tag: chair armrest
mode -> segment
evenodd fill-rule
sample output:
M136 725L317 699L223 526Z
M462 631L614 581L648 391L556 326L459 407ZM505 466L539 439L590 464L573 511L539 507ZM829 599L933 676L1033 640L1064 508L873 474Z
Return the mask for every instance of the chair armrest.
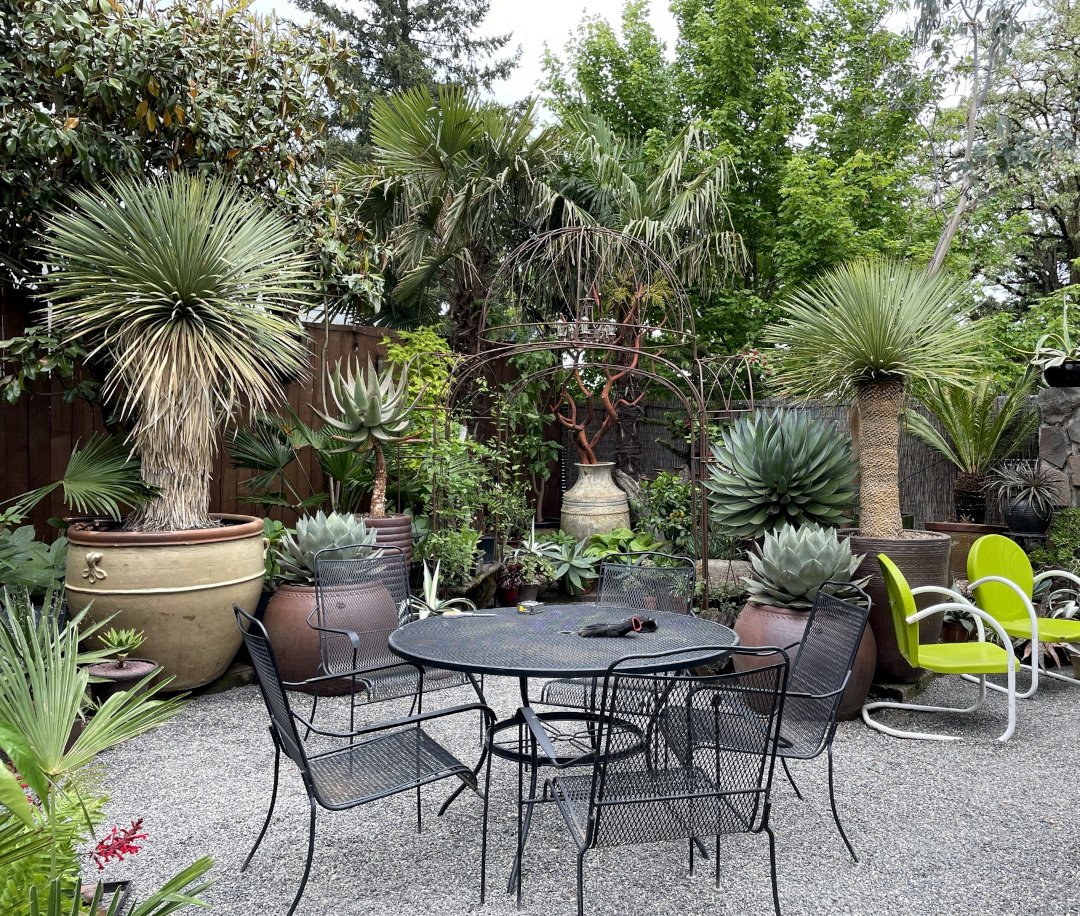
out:
M999 622L991 615L977 607L966 604L956 604L946 603L929 608L911 615L906 619L908 623L915 623L944 609L958 608L973 615L977 622L981 619L995 631L1001 640L1008 658L1008 665L1011 671L1015 670L1015 655L1011 649L1013 644ZM980 637L979 642L985 642L985 635L980 628Z
M544 728L543 723L532 708L523 707L518 709L518 714L528 727L541 751L548 757L550 765L560 769L580 765L586 762L592 762L596 756L590 752L563 762L559 762L560 755L552 743L550 737Z
M293 718L316 733L327 737L348 738L357 737L407 725L416 724L441 717L465 712L480 711L488 721L489 729L496 719L494 711L486 704L474 703L461 705L395 719L347 732L339 732L322 730L314 726L303 717L293 711Z
M359 650L360 646L359 636L356 632L343 629L320 626L312 622L312 618L318 611L317 605L307 617L307 623L310 628L319 632L333 633L349 638L351 645L354 650Z
M801 691L793 691L789 690L785 692L785 697L788 698L794 697L815 700L820 700L832 698L843 693L846 689L850 680L851 672L849 671L846 675L841 685L833 691L817 694L813 694Z
M933 585L919 586L911 591L912 596L918 596L924 594L937 594L949 597L952 602L964 605L965 610L975 605L962 594L952 589ZM979 641L984 641L985 635L983 621L976 615L975 620ZM941 609L944 605L934 605L935 612Z
M1047 570L1036 575L1033 581L1035 585L1046 579L1051 578L1061 578L1069 580L1075 585L1080 587L1080 577L1072 573L1059 569Z
M1020 598L1028 612L1031 629L1030 639L1037 640L1038 626L1038 618L1030 598L1019 585L1009 579L999 576L985 576L968 585L973 591L976 586L989 582L995 582L1005 585L1013 590Z
M322 675L294 682L282 681L283 685L288 687L314 685L320 684L328 681L387 670L407 666L416 668L422 674L422 667L403 659L398 663L347 670L337 673Z

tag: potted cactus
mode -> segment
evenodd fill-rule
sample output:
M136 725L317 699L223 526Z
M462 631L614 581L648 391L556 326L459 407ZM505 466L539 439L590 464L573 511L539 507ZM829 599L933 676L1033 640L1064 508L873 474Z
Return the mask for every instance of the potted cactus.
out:
M372 451L375 462L370 511L366 517L368 527L376 531L377 543L401 548L405 552L407 561L412 559L412 525L410 515L386 513L387 470L383 445L402 441L409 424L411 413L424 391L409 402L409 365L404 366L396 379L391 366L378 373L369 358L366 370L362 370L358 363L343 374L340 360L336 365L331 381L332 397L341 415L335 418L319 413L334 440L342 443L341 451Z
M356 545L355 557L371 555L376 538L375 532L367 528L364 521L346 513L324 513L320 510L316 515L298 519L294 533L285 532L277 552L280 584L267 605L263 621L271 640L283 678L287 681L299 681L315 676L319 666L319 634L308 625L308 619L316 604L315 577L315 556L321 549ZM345 679L343 691L348 693L349 681ZM348 552L342 552L338 557L349 558ZM326 687L321 687L319 692L327 694Z
M818 591L824 586L828 592L849 601L857 592L823 585L827 582L843 582L861 586L866 580L851 581L864 557L852 553L849 539L839 539L835 529L810 524L799 526L788 525L765 535L759 551L750 557L755 575L743 579L750 597L741 611L734 627L742 645L786 646L801 642L810 610ZM840 717L850 719L858 716L874 675L876 647L873 631L867 626L856 657L851 677L840 707ZM740 657L736 661L737 666L752 667L757 660ZM798 653L797 647L788 651L793 663Z
M92 697L98 706L115 693L130 689L160 667L152 660L129 657L144 643L144 634L134 629L122 629L110 628L98 637L102 648L111 654L114 658L89 665L88 670L91 677L89 689ZM142 690L146 690L147 683L142 685Z

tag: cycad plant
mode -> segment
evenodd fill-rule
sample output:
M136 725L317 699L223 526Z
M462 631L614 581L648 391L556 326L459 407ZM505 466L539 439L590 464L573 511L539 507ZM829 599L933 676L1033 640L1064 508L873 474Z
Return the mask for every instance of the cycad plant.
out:
M919 265L888 259L869 259L847 263L828 272L817 281L790 294L783 305L785 317L766 331L767 339L783 348L776 377L790 395L837 398L854 395L859 410L860 527L863 536L883 538L898 537L902 530L899 496L898 458L902 408L911 382L963 382L979 363L976 350L981 330L965 320L965 298L961 285L940 274L931 274Z
M103 191L74 191L71 207L48 218L42 248L48 268L45 290L55 328L110 362L103 390L132 422L132 442L141 462L143 478L157 494L125 520L128 530L177 530L213 527L209 512L209 483L219 427L242 403L259 410L282 396L282 380L305 373L309 357L297 318L310 286L307 259L287 222L230 185L179 174L156 178L135 177L117 181Z
M410 401L408 379L409 367L405 365L396 379L391 366L378 373L369 359L365 372L361 370L359 364L349 367L347 375L343 375L340 362L336 365L331 384L333 399L342 415L337 418L319 413L332 437L346 445L339 451L372 449L375 463L370 514L371 518L385 518L386 512L387 470L383 445L401 440L408 427L411 412L422 394Z
M993 468L1016 453L1030 435L1037 429L1039 421L1037 411L1025 410L1027 398L1034 392L1037 376L1028 376L1009 391L1003 391L986 377L970 388L933 381L916 389L916 395L940 423L941 431L927 418L911 410L905 412L905 427L914 437L942 455L958 468L959 472L954 490L954 502L958 520L984 523L986 510L985 476Z

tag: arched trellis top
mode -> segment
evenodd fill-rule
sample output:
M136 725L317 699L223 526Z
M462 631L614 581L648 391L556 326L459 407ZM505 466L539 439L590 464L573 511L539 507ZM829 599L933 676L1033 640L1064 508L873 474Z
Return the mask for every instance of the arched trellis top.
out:
M478 336L478 349L558 341L567 349L631 347L642 352L658 353L673 348L688 348L696 359L696 339L693 314L675 271L644 242L601 227L572 227L544 233L528 240L512 252L496 274L482 308Z

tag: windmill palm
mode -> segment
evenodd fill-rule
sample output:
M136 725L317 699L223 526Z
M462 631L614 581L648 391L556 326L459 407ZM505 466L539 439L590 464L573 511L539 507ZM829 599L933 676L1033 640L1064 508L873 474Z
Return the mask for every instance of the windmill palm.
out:
M815 282L790 294L784 303L785 318L766 330L766 338L784 349L776 376L789 394L811 397L855 397L859 410L860 526L865 537L886 538L898 537L902 529L899 499L898 459L901 410L911 382L963 382L978 364L976 348L980 333L976 326L964 321L964 296L960 285L939 274L930 274L918 265L886 259L852 261L828 272Z
M360 214L394 253L387 272L389 299L382 323L402 325L431 320L439 315L444 301L459 344L468 339L476 324L476 303L484 299L503 246L538 216L536 186L549 161L554 141L554 130L540 127L533 101L518 112L480 99L462 87L442 86L433 93L425 86L374 100L371 117L373 147L371 164L343 163L338 167L345 186L357 197Z
M1029 396L1034 392L1039 377L1030 374L1009 391L1002 391L988 378L981 379L971 389L934 380L916 391L917 398L926 406L941 425L941 431L921 414L909 410L905 415L905 427L914 437L939 453L959 469L954 492L954 502L958 519L982 523L985 519L985 487L987 473L1004 460L1013 456L1037 428L1039 421L1037 411L1024 411Z
M282 396L282 379L304 373L310 358L296 314L305 305L310 281L307 259L287 222L223 183L177 174L160 178L128 178L100 192L74 191L72 207L48 218L42 248L49 266L47 288L52 320L61 332L111 361L103 390L133 422L131 437L145 480L157 493L125 520L127 530L180 530L211 527L209 482L220 424L242 403L260 410Z
M709 290L742 261L745 254L740 237L734 232L726 202L730 166L727 157L706 149L700 130L691 123L658 152L648 151L643 143L618 136L601 115L585 110L567 113L562 130L567 147L564 163L542 190L545 208L563 225L600 225L642 241L677 270L683 283Z

